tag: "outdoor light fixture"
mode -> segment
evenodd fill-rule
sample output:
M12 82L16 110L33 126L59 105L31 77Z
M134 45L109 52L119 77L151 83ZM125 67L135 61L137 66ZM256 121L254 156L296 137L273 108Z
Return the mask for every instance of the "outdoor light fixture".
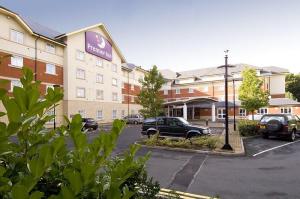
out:
M225 77L224 75L225 83L225 143L222 149L227 150L233 150L230 144L229 143L229 135L228 118L228 67L235 67L233 66L228 65L228 54L229 50L225 50L225 64L224 66L220 66L217 68L225 68Z
M54 104L53 110L54 114L54 119L53 128L55 131L56 127L56 104ZM58 88L61 86L59 85L53 85L54 88Z

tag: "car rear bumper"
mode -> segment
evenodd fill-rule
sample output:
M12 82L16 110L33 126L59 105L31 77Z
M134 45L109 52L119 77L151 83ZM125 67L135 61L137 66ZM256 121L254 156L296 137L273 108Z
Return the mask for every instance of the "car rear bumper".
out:
M260 129L259 132L260 133L266 135L272 136L283 137L291 135L292 131L272 131L264 130Z

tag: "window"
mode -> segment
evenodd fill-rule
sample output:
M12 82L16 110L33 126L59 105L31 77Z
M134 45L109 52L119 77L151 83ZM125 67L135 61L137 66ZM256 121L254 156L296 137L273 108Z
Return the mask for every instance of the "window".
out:
M77 68L76 73L76 78L79 79L85 79L85 70Z
M282 114L291 114L292 112L292 111L291 107L281 107L280 109Z
M126 117L125 116L125 110L122 110L121 115L122 118Z
M203 92L208 92L208 86L204 86L203 88Z
M179 84L180 82L177 78L175 81L175 84Z
M76 58L79 60L83 61L85 59L85 55L84 52L83 52L79 50L77 50L76 53Z
M135 100L134 96L131 96L131 102L134 103L135 101Z
M114 92L112 94L112 101L118 101L118 93Z
M239 115L242 116L246 116L246 109L240 108L239 111Z
M46 52L52 53L55 54L55 45L48 43L46 45Z
M168 95L168 90L165 89L164 91L164 95Z
M97 89L96 92L96 98L102 100L104 99L104 91L102 90Z
M217 115L219 119L224 119L226 114L225 113L225 108L219 108L217 112Z
M180 94L180 89L178 88L175 89L175 94Z
M85 88L77 88L76 91L76 96L79 98L85 98Z
M17 86L18 87L23 87L20 81L18 80L11 80L11 91L13 91L13 87Z
M23 44L24 40L24 34L21 32L15 30L11 30L11 40L18 43Z
M266 108L261 108L257 110L257 114L262 115L267 114L268 113L268 109Z
M48 74L55 75L56 73L56 66L53 64L51 64L47 63L46 66L46 73Z
M83 119L85 116L85 110L79 110L78 112L81 116Z
M23 67L23 57L17 56L12 56L11 59L11 64L12 66L20 68Z
M194 93L194 89L193 88L189 88L188 92L190 93Z
M96 58L96 66L103 67L103 60L98 58Z
M103 118L103 111L102 110L98 110L96 113L96 117L98 120L102 120Z
M112 110L112 119L116 119L117 117L117 110Z
M131 90L135 91L134 90L134 84L131 84Z
M113 72L117 72L117 65L115 64L113 64L111 65L112 69Z
M103 83L103 75L101 74L96 74L96 83Z
M112 78L112 84L113 86L117 86L117 79L116 78Z

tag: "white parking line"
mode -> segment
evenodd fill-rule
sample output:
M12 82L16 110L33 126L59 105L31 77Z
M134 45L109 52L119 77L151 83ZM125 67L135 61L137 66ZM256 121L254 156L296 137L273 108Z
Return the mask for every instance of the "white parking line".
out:
M252 156L254 157L258 155L262 154L266 152L280 148L285 146L299 142L300 140L299 140L292 142L281 145L268 149L255 154Z
M200 171L202 168L204 164L208 157L208 155L206 155L206 156L202 162L199 168L195 174L194 174L192 179L186 190L188 190L190 187L194 182L196 177L200 172Z

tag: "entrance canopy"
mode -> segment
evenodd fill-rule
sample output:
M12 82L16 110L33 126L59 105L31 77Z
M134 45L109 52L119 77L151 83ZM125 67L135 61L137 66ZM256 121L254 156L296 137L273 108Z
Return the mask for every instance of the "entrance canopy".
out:
M184 99L180 100L165 102L164 105L166 107L172 107L170 106L179 107L183 107L185 104L188 107L208 108L211 108L212 103L218 102L219 101L215 99L210 97L196 97L194 98Z

